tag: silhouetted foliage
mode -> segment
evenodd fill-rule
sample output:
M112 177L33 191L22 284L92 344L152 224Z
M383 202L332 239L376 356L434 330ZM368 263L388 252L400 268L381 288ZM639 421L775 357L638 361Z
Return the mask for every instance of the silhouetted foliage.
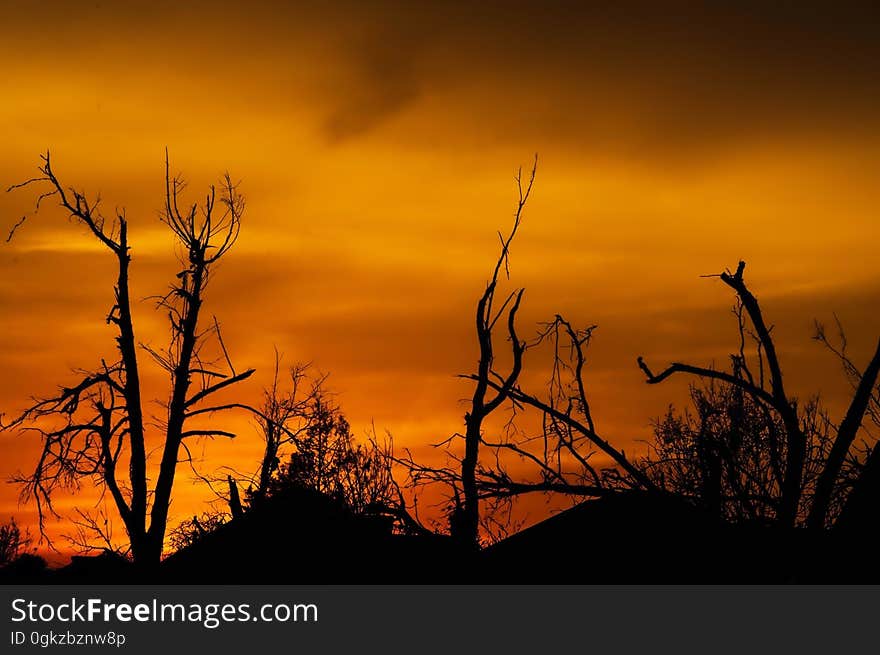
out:
M830 526L865 528L877 521L874 510L880 502L880 448L874 439L860 450L856 444L866 413L874 417L878 400L877 382L880 371L880 343L863 373L847 357L844 336L840 348L833 347L820 326L816 337L840 357L855 392L842 420L835 426L820 409L816 400L801 403L786 392L776 345L757 300L744 279L745 262L740 262L735 272L726 271L717 277L736 293L734 312L739 324L739 350L731 356L730 372L681 363L673 363L656 375L640 357L638 362L650 385L658 383L680 372L727 386L723 391L707 389L696 394L697 418L668 416L658 427L654 461L649 460L645 467L678 493L695 495L702 503L736 519L751 519L786 527L801 525L818 529Z
M228 516L219 512L204 512L199 516L194 516L190 519L180 523L168 533L168 541L173 551L178 551L194 544L228 521Z
M118 212L110 221L103 216L100 200L59 182L47 153L43 156L38 176L12 188L40 186L36 209L51 198L114 257L118 274L113 284L113 303L105 322L112 327L119 358L112 362L102 361L93 371L79 371L80 379L54 396L36 402L2 428L34 431L41 436L42 450L33 473L19 476L23 499L36 501L42 533L46 512L56 515L52 500L59 491L76 491L87 480L109 494L114 510L124 524L134 561L155 565L163 550L172 490L179 461L190 459L187 439L234 437L229 431L202 425L192 426L193 418L205 419L225 407L209 404L214 394L250 377L254 370L236 371L228 355L215 318L206 328L202 316L205 293L215 266L236 243L245 202L228 174L217 191L212 185L203 204L183 205L182 193L186 186L182 178L171 174L166 152L164 207L160 217L174 238L181 268L166 294L156 297L156 307L167 316L170 335L167 347L157 348L137 342L129 292L129 268L132 257L125 212ZM140 380L139 348L146 352L169 375L170 391L163 405L167 413L151 422L144 414ZM161 459L156 474L149 470L146 434L153 424L161 434ZM86 531L96 532L101 540L110 542L102 517L87 517L81 512Z
M255 473L243 475L228 468L229 495L218 494L233 507L238 484L245 486L244 504L252 508L267 499L292 489L312 491L339 503L355 515L382 515L394 522L400 532L423 534L429 532L408 511L404 496L393 475L393 445L390 435L381 442L373 431L364 442L356 438L346 417L326 387L327 375L312 373L308 364L295 364L288 369L286 381L281 376L281 356L276 350L275 369L272 384L264 390L262 403L253 411L264 445L263 455Z
M0 526L0 566L6 565L12 562L25 552L31 542L31 538L27 532L23 533L13 518L7 523Z
M281 355L276 351L274 375L272 385L263 390L263 399L256 418L264 443L264 451L257 475L249 481L252 485L249 494L252 500L258 500L267 494L280 465L286 447L298 447L302 437L316 430L322 421L326 424L330 411L324 387L326 379L325 375L310 376L308 364L295 364L289 368L289 384L283 387L280 378Z
M785 429L779 416L737 387L710 381L704 386L691 388L692 409L678 413L672 408L654 424L654 440L650 445L650 452L641 465L658 487L692 502L716 516L732 523L771 525L776 521L782 489L785 443L780 437ZM801 406L800 419L807 446L804 462L802 505L799 511L800 522L806 516L810 499L833 442L833 426L815 398ZM831 520L839 510L843 489L838 487L832 500Z
M319 393L311 398L308 410L308 426L295 432L291 440L291 451L272 476L264 493L268 498L292 488L314 491L343 504L356 515L371 514L385 515L400 523L402 531L419 530L420 526L407 512L403 495L392 474L392 446L390 440L381 445L374 436L366 444L357 440L347 419L337 406ZM259 502L258 490L247 493L250 503Z

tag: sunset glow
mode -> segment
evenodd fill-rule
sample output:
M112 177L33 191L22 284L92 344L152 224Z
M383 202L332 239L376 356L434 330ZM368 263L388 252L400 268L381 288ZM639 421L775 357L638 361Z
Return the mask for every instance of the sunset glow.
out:
M101 197L106 212L125 207L131 226L132 284L139 341L162 345L167 335L163 316L148 297L164 291L178 269L170 238L160 220L166 146L194 201L228 169L248 201L241 236L208 288L206 316L216 315L235 365L258 369L240 396L254 403L271 379L274 349L324 372L358 435L374 427L424 459L440 457L430 445L460 430L469 384L455 376L474 367L473 311L497 256L498 230L508 229L516 199L515 173L538 153L538 177L511 255L509 288L526 287L519 323L523 337L532 337L538 323L560 312L578 324L597 324L587 375L594 416L601 433L631 454L643 449L654 417L686 399L687 379L649 387L634 362L639 354L660 365L675 360L723 366L738 343L730 290L710 275L747 260L749 279L774 327L791 388L801 396L817 393L838 417L849 388L836 360L812 340L814 319L846 326L852 358L863 363L880 335L877 207L880 202L880 105L876 21L852 14L773 11L677 11L644 6L597 11L575 3L436 3L344 3L246 4L135 2L110 12L110 4L2 0L2 180L4 188L32 177L47 147L61 181ZM112 302L113 260L57 207L47 203L35 216L33 189L0 194L0 227L4 236L26 214L28 219L0 249L0 410L9 416L113 353L112 331L103 321ZM261 444L247 415L228 416L237 439L205 443L202 470L256 468ZM26 434L0 432L0 476L31 469L39 444ZM180 467L171 523L201 511L211 494ZM0 486L0 516L36 530L33 505L19 505L16 485ZM146 398L164 400L166 377L143 358ZM530 502L526 521L541 519L546 507ZM540 384L548 372L538 366L522 382ZM55 537L67 530L62 520L48 525Z

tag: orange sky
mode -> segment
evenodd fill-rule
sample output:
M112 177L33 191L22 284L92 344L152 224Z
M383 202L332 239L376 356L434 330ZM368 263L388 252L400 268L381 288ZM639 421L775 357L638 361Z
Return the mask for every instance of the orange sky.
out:
M259 368L245 394L255 398L270 376L274 343L290 361L310 360L326 372L358 431L370 424L392 431L398 444L419 448L459 430L467 386L453 375L470 370L477 352L471 330L473 308L497 251L496 229L507 228L515 200L514 171L540 153L538 179L512 257L513 284L526 287L520 332L559 311L581 323L598 323L589 376L595 417L602 433L631 452L650 434L649 420L683 395L685 380L647 388L633 361L641 353L656 367L674 358L721 365L736 342L729 289L699 276L748 260L747 274L776 330L790 384L802 394L818 391L837 409L846 389L833 361L810 339L812 319L842 318L859 362L880 334L876 207L880 198L880 51L875 13L775 9L744 3L729 11L632 4L597 11L578 3L373 3L191 3L187 9L170 2L81 3L0 1L2 186L28 178L48 146L61 180L101 194L108 208L125 205L132 225L134 296L160 292L176 269L168 235L158 221L165 145L196 193L228 169L241 183L249 204L240 241L222 265L210 290L208 312L218 315L236 363ZM0 411L10 413L68 380L74 367L91 367L112 344L103 318L109 306L111 262L81 230L47 207L0 250ZM249 466L260 446L243 418L240 439L210 445L205 466ZM33 449L25 437L4 433L0 438L0 477L29 466ZM32 193L0 195L0 225L5 233L34 204ZM140 340L161 344L166 331L146 301L136 306ZM175 516L192 514L206 494L183 475L176 491ZM16 506L16 488L0 487L0 517L31 521L31 508Z

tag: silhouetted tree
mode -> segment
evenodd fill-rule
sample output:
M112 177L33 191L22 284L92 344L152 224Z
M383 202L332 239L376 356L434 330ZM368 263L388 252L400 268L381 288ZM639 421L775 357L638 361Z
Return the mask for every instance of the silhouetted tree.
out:
M227 469L230 494L221 496L231 505L239 484L246 485L245 499L248 506L254 506L275 495L294 488L310 490L329 497L342 504L355 514L385 515L396 522L400 531L422 533L428 532L408 511L402 491L393 476L393 448L390 436L380 443L374 430L367 441L358 441L346 417L326 387L327 375L312 374L308 364L296 363L288 369L286 381L281 374L281 355L276 351L273 383L264 389L262 402L256 409L234 403L226 407L242 407L252 411L264 443L263 454L255 473L243 475L232 469ZM213 486L220 478L209 481Z
M475 327L479 352L476 372L460 376L475 383L465 422L465 434L457 433L437 445L445 448L451 465L439 467L417 463L409 453L397 459L409 472L413 486L439 482L450 488L450 533L461 542L473 548L479 547L481 522L486 529L491 524L507 529L492 518L499 511L509 512L511 499L530 493L561 494L580 498L615 493L620 487L654 489L654 483L627 459L626 455L597 433L587 400L585 378L586 350L595 326L578 329L560 315L542 326L532 343L519 339L516 320L525 289L511 290L498 307L497 298L502 270L509 280L509 254L535 180L537 159L526 182L520 169L516 177L518 196L513 225L507 237L499 233L501 248L485 290L477 303ZM519 383L526 353L548 343L552 344L552 374L544 393L525 391ZM510 346L510 366L503 374L496 369L496 327L502 319ZM536 435L521 431L515 419L526 407L540 414L542 430ZM487 418L501 408L509 408L513 415L494 438L486 435L485 425ZM612 459L616 466L599 471L588 461L596 449ZM513 476L506 462L511 459L532 469L525 475ZM463 440L463 455L455 451L451 445ZM481 512L481 502L489 510Z
M702 481L702 499L717 507L730 494L739 495L739 512L743 512L747 491L729 486L757 485L760 516L782 526L806 525L813 528L860 523L866 519L866 507L877 507L880 500L880 452L876 444L868 448L861 463L853 447L865 416L878 397L876 387L880 365L880 343L864 372L859 372L844 353L842 360L855 390L845 416L838 425L831 425L814 400L802 405L785 391L782 369L775 344L756 297L747 286L743 275L746 263L740 262L734 273L727 271L717 276L736 293L740 337L739 352L731 356L731 372L675 362L656 375L640 357L638 362L649 384L656 384L679 372L727 385L731 389L721 395L702 396L699 422L672 419L659 427L659 450L662 459L668 460L669 449L696 448L689 460L694 469L687 474ZM747 335L755 344L754 362L750 364L746 346ZM683 491L688 485L680 475L677 491ZM817 338L828 344L821 328ZM756 480L741 479L751 474Z
M325 375L309 376L308 364L296 364L289 368L289 386L282 388L280 378L281 356L276 350L275 367L272 385L264 390L263 399L256 417L264 443L264 452L250 494L252 500L259 500L265 497L279 468L284 447L296 446L310 430L314 431L324 415L329 411L323 388L326 379Z
M268 487L269 496L287 487L298 487L315 491L343 502L358 514L377 504L387 504L394 498L394 488L389 469L385 464L383 453L376 447L357 443L345 416L335 408L317 401L314 423L303 433L298 435L294 448L286 460L280 464Z
M477 478L480 446L483 440L483 423L487 417L507 400L512 386L520 375L525 345L519 338L516 332L515 318L525 289L517 289L510 292L496 311L495 305L496 293L502 266L509 280L508 266L510 246L521 223L522 213L533 187L537 161L526 185L522 183L521 170L517 176L517 187L519 195L513 226L506 239L499 234L501 241L501 251L494 267L491 278L477 304L476 327L479 355L470 410L465 414L464 455L461 459L461 497L456 490L455 498L456 504L451 522L452 536L476 548L479 543L479 493ZM499 378L502 384L490 395L490 384L495 359L493 336L493 328L506 312L507 330L511 345L512 361L509 372Z
M390 439L381 444L374 435L367 443L360 442L355 438L348 421L340 409L321 393L315 393L297 419L302 422L293 429L287 424L282 424L281 429L289 438L290 447L286 461L280 460L264 489L258 488L248 494L250 501L254 503L292 488L307 489L324 495L344 505L356 515L384 515L398 522L401 530L409 532L425 532L424 528L408 513L402 492L392 473L392 445ZM278 458L280 454L276 449L274 457Z
M244 509L241 498L240 485L246 485L247 500L251 503L257 502L266 497L271 483L284 455L283 450L293 445L296 439L315 423L315 405L318 399L324 397L323 387L326 375L311 376L309 372L310 364L297 363L289 368L289 386L284 386L281 374L281 355L276 348L273 380L270 386L263 389L263 401L256 407L238 402L230 402L213 409L218 410L242 409L252 414L263 442L263 453L257 471L253 473L243 473L232 467L224 466L214 475L203 475L193 468L196 479L206 483L218 499L223 501L233 518L243 513Z
M521 462L530 463L535 473L527 480L516 481L508 475L501 459L497 457L494 466L484 471L481 482L482 496L488 498L507 498L531 492L559 493L579 497L606 495L624 489L656 490L652 481L617 448L597 432L586 391L586 351L596 326L577 328L559 314L553 320L540 326L537 337L525 347L531 352L550 342L550 377L544 390L539 393L524 390L518 381L510 387L509 398L513 412L528 408L539 411L542 429L535 435L522 434L512 419L507 424L500 442L486 444L490 449L515 454ZM611 460L611 465L598 471L588 460L596 453L601 453ZM498 383L490 379L489 386L496 389Z
M835 316L839 337L836 345L827 335L823 325L817 322L815 339L824 345L838 358L854 394L851 406L839 428L835 448L829 456L829 465L823 481L824 486L817 489L817 500L809 518L813 527L822 525L822 509L831 502L827 498L829 486L833 497L835 485L839 484L851 490L834 523L836 527L844 529L874 529L877 519L876 513L880 502L880 441L864 424L863 415L867 415L875 427L880 427L880 385L877 381L880 370L880 346L872 359L863 371L856 366L848 354L846 334ZM854 439L860 426L864 436L860 444ZM833 479L832 471L837 471L838 479Z
M46 512L54 513L52 499L60 489L77 490L85 479L109 493L113 506L124 524L135 562L146 564L157 563L161 558L176 470L190 438L235 436L219 428L190 426L196 417L204 418L223 408L209 405L213 395L251 376L252 369L237 372L227 354L216 319L205 328L202 314L206 288L217 263L233 246L238 238L245 201L227 173L218 190L212 185L203 204L184 205L181 195L186 185L181 177L171 175L166 152L165 200L161 218L179 247L181 268L167 293L157 298L157 307L167 315L170 337L167 348L143 347L169 377L170 391L164 406L167 414L157 421L161 434L161 460L151 490L146 441L148 423L143 411L138 343L131 309L129 271L132 258L125 212L118 212L111 221L102 214L99 196L91 200L84 192L63 185L55 174L48 152L43 157L38 176L11 188L42 186L36 209L47 199L54 200L115 259L117 272L113 290L113 304L105 320L114 330L119 359L82 373L80 379L54 396L39 401L2 427L35 430L42 438L42 450L32 474L19 476L24 499L35 499L42 531ZM217 355L210 357L205 345L213 342Z
M499 232L501 248L485 290L477 302L475 327L479 352L474 388L469 409L464 416L465 434L457 433L443 443L444 447L459 437L464 443L464 452L462 456L446 451L457 463L456 467L437 468L418 464L408 455L399 460L409 471L414 485L438 481L451 487L453 504L450 514L450 529L452 536L467 546L475 548L479 546L480 517L478 479L480 447L483 442L483 421L508 399L510 390L520 374L525 344L517 337L515 319L525 289L512 290L496 309L496 296L502 269L509 279L508 267L510 246L519 228L523 212L533 186L537 163L536 159L529 178L524 184L521 170L517 173L516 181L519 196L512 227L506 238ZM494 327L506 315L507 331L513 354L510 370L502 377L493 370L495 357ZM501 383L493 390L490 384L492 375L497 375Z
M727 522L770 525L776 522L783 481L784 444L780 445L785 428L778 414L756 401L739 387L709 381L703 386L692 386L690 392L692 411L676 412L671 406L666 415L654 423L654 438L648 455L639 465L660 489L686 499ZM833 426L816 399L811 399L800 408L801 427L807 444L804 466L802 504L810 499L829 453L833 438ZM839 509L842 489L839 485L833 498L834 516Z
M407 511L405 498L393 475L392 468L394 461L391 436L380 443L374 431L364 443L356 439L345 416L326 387L327 375L312 373L310 364L297 363L288 368L286 377L282 375L281 356L276 349L273 381L264 389L262 402L256 407L234 401L214 409L245 409L253 415L264 444L262 456L255 471L246 474L226 465L211 477L196 473L196 478L208 484L217 498L225 504L229 511L213 509L204 514L210 521L194 517L174 528L174 539L178 547L183 547L230 519L235 519L274 496L295 489L312 491L332 499L354 514L382 515L392 520L402 532L424 534L430 532Z
M25 532L23 533L13 518L7 523L0 526L0 566L6 565L17 559L28 547L31 541L30 536Z

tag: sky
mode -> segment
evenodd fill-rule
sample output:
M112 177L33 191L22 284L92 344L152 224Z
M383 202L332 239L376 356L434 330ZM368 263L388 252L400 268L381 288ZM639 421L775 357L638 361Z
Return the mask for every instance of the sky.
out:
M843 321L855 361L866 361L880 333L877 208L880 197L880 47L877 9L795 3L737 3L728 7L672 3L396 2L82 3L0 0L1 187L31 178L46 148L62 181L101 196L106 208L125 207L131 224L133 295L141 300L164 290L177 270L171 239L159 221L165 147L196 199L227 170L248 201L240 239L211 282L206 310L222 322L226 344L237 365L258 368L242 395L255 399L270 380L274 348L325 373L358 434L374 426L427 460L438 456L429 446L460 429L469 385L455 376L472 370L477 356L472 313L497 255L497 231L509 227L516 199L514 175L538 153L537 181L511 254L511 287L526 288L520 320L523 336L558 312L579 324L598 324L590 352L588 379L597 427L630 454L643 451L653 417L686 398L686 379L648 387L634 362L639 354L656 368L674 360L723 365L737 342L730 290L710 275L747 260L746 276L773 325L790 387L802 397L819 392L831 411L841 412L848 388L834 360L811 339L814 321ZM0 409L10 415L112 352L112 335L103 320L111 302L113 261L60 212L44 205L0 250ZM206 444L203 467L255 468L260 443L247 419L236 417L237 440ZM0 433L0 477L7 478L33 463L35 442L27 435ZM4 234L34 207L32 190L0 194L0 231ZM135 306L139 340L159 346L167 335L162 317L144 300ZM206 492L181 475L172 514L179 519L201 510ZM17 504L17 488L1 486L0 515L32 526L34 508ZM149 390L163 400L162 374L147 374ZM524 379L538 385L545 370L535 362Z

